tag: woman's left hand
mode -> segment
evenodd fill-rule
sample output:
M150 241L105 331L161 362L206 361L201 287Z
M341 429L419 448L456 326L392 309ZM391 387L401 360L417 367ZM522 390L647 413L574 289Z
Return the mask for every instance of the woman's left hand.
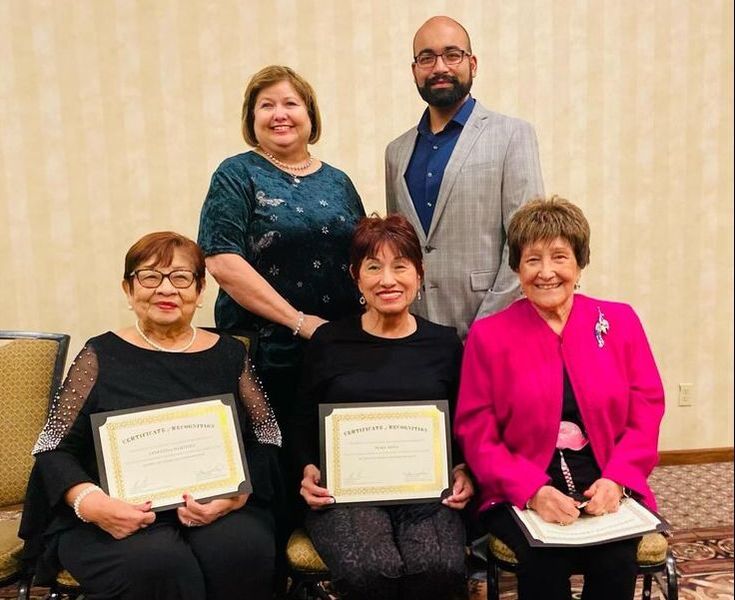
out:
M474 493L474 486L464 464L453 468L453 481L452 494L441 501L445 505L453 509L460 510L464 508Z
M616 512L619 508L620 502L623 496L623 487L610 479L600 478L593 483L584 493L585 497L589 498L589 502L584 509L586 513L597 516Z
M199 503L190 494L184 494L185 506L177 508L177 514L180 522L187 527L201 526L210 524L225 515L244 506L250 494L244 494L229 498L221 498L212 500L206 503Z

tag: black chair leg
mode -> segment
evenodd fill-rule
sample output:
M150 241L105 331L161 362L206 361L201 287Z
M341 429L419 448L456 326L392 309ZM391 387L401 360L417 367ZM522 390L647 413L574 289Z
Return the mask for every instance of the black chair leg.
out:
M31 578L25 577L19 581L18 586L18 591L17 600L30 600Z
M678 582L676 568L676 563L672 553L669 551L667 555L666 564L666 600L678 600Z
M499 581L500 573L496 562L492 558L488 557L487 574L487 600L499 600Z
M62 595L59 591L57 586L53 585L50 589L46 600L62 600Z
M643 575L642 600L650 600L652 592L652 583L653 577L651 573L647 573Z

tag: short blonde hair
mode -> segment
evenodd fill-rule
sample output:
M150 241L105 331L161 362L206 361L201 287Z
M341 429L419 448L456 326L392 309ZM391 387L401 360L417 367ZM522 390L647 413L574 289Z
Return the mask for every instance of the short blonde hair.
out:
M508 227L507 236L509 251L509 265L514 271L518 271L523 250L528 245L540 241L550 241L557 238L565 239L571 246L580 270L589 263L590 253L590 226L581 209L564 198L555 195L548 199L538 198L523 205L515 212Z
M242 132L245 142L252 147L257 147L258 143L254 130L254 110L256 99L262 90L283 81L288 81L300 97L304 101L311 124L311 131L308 143L313 144L319 140L321 133L321 119L315 92L309 83L292 69L286 66L272 65L264 68L257 72L250 80L245 91L243 100L241 122Z

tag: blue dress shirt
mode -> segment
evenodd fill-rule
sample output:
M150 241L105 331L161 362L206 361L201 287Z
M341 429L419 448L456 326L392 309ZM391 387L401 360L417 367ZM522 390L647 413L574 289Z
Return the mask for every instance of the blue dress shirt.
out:
M424 113L417 127L418 133L414 150L410 162L404 175L410 195L425 233L428 233L444 173L458 139L475 105L475 99L470 97L441 131L435 134L430 131L428 108Z

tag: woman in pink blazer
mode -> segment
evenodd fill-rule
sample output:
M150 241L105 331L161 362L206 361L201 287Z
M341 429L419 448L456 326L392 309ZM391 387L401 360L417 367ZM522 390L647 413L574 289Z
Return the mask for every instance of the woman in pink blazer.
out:
M519 559L518 588L520 600L570 600L570 574L581 569L585 576L584 599L617 600L633 599L636 574L635 560L638 538L582 548L531 548L509 512L508 504L536 511L544 520L565 525L578 519L582 511L595 516L616 511L625 495L631 495L653 510L657 505L646 480L656 463L659 428L664 409L664 394L660 377L641 324L630 306L575 294L582 270L589 263L589 225L580 209L562 198L531 201L516 212L508 228L509 264L518 275L524 297L501 312L475 322L469 333L464 354L454 432L477 482L482 520L486 527L514 550Z

